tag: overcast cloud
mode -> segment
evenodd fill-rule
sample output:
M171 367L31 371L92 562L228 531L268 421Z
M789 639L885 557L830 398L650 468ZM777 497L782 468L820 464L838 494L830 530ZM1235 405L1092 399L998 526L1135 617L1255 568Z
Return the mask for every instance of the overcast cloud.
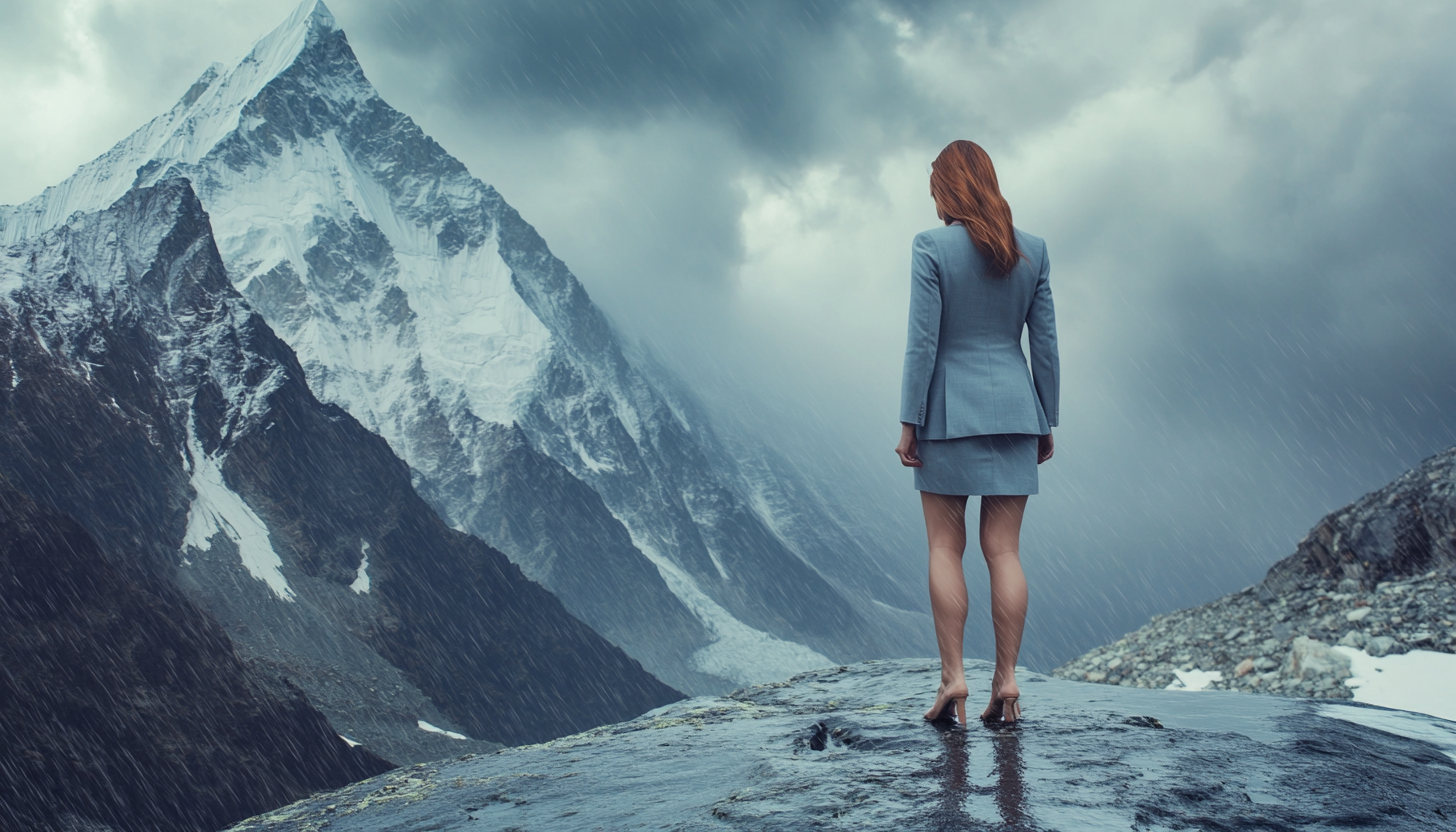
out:
M908 474L893 461L911 236L935 222L926 165L948 140L971 137L990 151L1019 226L1048 240L1063 352L1063 425L1028 518L1023 552L1034 594L1026 663L1045 668L1142 623L1149 614L1202 602L1255 581L1321 517L1456 441L1456 222L1455 6L1442 0L1388 6L1361 2L926 2L330 0L379 91L506 197L568 263L615 322L693 383L725 423L749 428L792 457L825 488L842 489L887 559L921 570L923 534ZM234 60L292 9L293 0L12 0L0 6L0 203L25 200L172 104L211 60Z

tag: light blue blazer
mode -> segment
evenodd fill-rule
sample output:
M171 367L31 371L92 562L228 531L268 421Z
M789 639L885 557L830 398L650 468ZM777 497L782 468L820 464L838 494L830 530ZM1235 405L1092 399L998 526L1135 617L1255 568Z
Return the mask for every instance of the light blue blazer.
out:
M1045 241L1016 229L1016 239L1024 257L1006 277L992 277L964 227L958 223L919 233L913 240L909 324L902 385L901 422L917 425L917 438L930 440L1003 433L1045 435L1058 424L1059 358ZM1029 333L1030 369L1020 346L1023 324Z

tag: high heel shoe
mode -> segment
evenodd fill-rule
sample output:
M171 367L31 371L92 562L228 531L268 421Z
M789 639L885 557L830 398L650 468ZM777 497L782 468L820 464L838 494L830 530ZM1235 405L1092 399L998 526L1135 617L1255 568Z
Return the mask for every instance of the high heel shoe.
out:
M1013 725L1020 721L1019 693L999 698L981 716L982 722L989 725Z
M933 712L923 716L927 721L936 722L956 721L962 725L966 724L965 702L968 695L950 696L938 710L932 708ZM939 703L939 690L936 697Z

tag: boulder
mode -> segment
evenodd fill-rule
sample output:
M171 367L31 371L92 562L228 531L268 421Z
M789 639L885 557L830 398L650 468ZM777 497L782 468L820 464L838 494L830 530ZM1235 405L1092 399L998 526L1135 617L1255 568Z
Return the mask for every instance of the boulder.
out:
M1405 652L1399 648L1399 642L1391 636L1376 636L1368 639L1364 647L1365 651L1373 657L1381 657L1389 654Z
M1303 636L1294 638L1283 672L1286 676L1302 681L1339 680L1351 677L1351 667L1349 658L1335 651L1328 644Z
M1360 649L1365 646L1367 639L1363 632L1356 630L1350 630L1344 634L1337 643L1338 645Z

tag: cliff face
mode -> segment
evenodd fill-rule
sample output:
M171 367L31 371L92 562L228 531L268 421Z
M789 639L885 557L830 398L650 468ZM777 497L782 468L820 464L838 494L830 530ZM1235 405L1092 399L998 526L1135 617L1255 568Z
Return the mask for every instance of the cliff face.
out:
M1348 580L1368 590L1382 581L1408 577L1429 571L1456 568L1456 447L1429 458L1388 485L1323 518L1299 543L1294 554L1272 566L1263 583L1263 597L1277 596L1311 579Z
M392 766L364 749L349 747L297 690L266 690L255 683L220 628L167 583L139 574L135 552L103 550L79 523L46 509L0 480L0 750L0 829L53 830L80 821L103 823L121 831L211 829L305 795L385 771Z
M675 704L632 721L537 746L400 770L236 824L232 832L301 832L327 825L330 832L425 828L438 830L648 828L695 830L934 830L1319 829L1444 830L1456 815L1456 737L1441 720L1355 705L1268 697L1133 690L1073 683L1030 674L1023 679L1024 722L1016 729L936 727L920 719L938 684L938 662L875 662L811 672L783 682ZM983 702L992 667L982 661L967 665L972 698Z

